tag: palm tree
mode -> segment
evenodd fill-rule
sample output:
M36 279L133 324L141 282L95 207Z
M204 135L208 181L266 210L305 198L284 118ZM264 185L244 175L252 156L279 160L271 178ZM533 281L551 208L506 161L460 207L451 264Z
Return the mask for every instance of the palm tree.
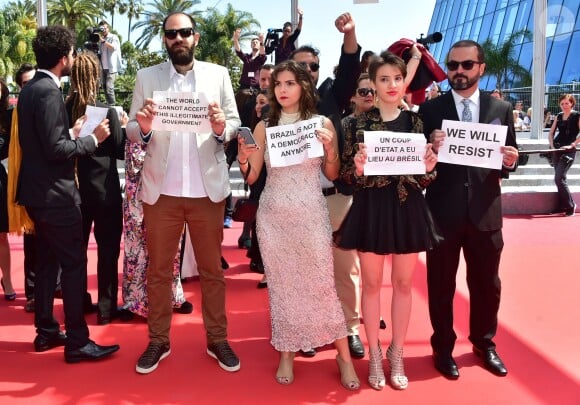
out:
M182 12L192 15L194 18L200 16L201 12L190 10L196 5L200 3L200 0L153 0L147 4L146 10L141 14L145 16L145 19L136 23L132 31L143 28L142 35L136 42L137 49L147 49L153 39L161 34L163 21L167 15L173 12Z
M11 2L3 8L0 14L0 32L2 32L2 36L0 36L0 76L10 76L16 67L25 62L33 63L35 59L32 49L31 43L36 34L37 23L36 22L36 7L33 0L21 0Z
M109 13L111 17L110 24L111 30L114 25L114 21L115 13L116 9L120 8L122 3L118 0L103 0L102 8L107 12ZM120 14L122 14L121 11Z
M257 36L258 32L252 29L261 27L259 23L250 12L235 10L231 4L228 4L225 13L221 14L217 9L213 8L207 10L205 17L201 19L199 26L200 36L196 57L201 60L208 61L223 65L230 68L236 64L237 58L232 51L233 43L231 39L235 28L241 28L242 32L240 39L242 40Z
M48 22L52 25L63 25L76 32L83 30L88 27L95 25L98 19L104 17L103 11L100 7L100 3L93 0L49 0L47 5L48 13Z
M119 14L126 14L128 18L128 32L127 41L130 42L130 34L132 30L132 22L133 18L138 19L143 12L144 8L139 0L129 0L121 2L119 9Z
M531 40L532 36L531 32L527 30L522 30L513 33L508 36L505 41L496 45L489 37L482 45L485 53L486 65L485 74L495 76L496 80L496 87L502 89L508 88L517 78L523 84L532 82L530 72L519 64L517 59L513 55L515 48L525 40Z

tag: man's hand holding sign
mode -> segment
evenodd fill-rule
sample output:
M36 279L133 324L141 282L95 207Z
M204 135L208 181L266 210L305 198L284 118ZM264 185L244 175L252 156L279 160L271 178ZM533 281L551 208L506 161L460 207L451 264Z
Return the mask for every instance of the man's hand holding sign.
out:
M171 131L201 133L212 131L218 136L222 135L225 129L225 114L217 102L209 102L205 93L155 91L152 98L146 99L144 105L135 116L143 134L148 134L151 130L162 131Z
M507 131L507 126L466 122L447 120L443 120L442 129L433 131L430 136L430 140L433 144L433 148L438 154L440 162L501 170L502 166L512 168L518 157L517 149L512 146L505 146Z

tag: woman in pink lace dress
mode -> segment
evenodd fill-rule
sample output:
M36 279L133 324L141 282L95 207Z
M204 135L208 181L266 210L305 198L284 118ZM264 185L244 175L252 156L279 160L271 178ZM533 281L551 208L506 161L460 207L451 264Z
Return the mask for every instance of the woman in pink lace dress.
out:
M269 118L257 125L254 133L256 145L246 145L240 136L239 143L238 161L243 175L249 184L255 183L264 163L267 168L266 184L261 196L256 220L258 237L268 283L272 330L271 344L281 353L276 378L280 384L291 384L294 378L293 363L295 352L322 346L334 342L338 352L336 359L341 375L341 384L351 391L361 387L349 354L345 318L335 289L331 245L331 229L326 202L321 191L320 170L330 179L338 177L339 167L338 144L331 121L323 116L315 115L316 98L314 85L309 73L295 61L289 60L275 66L269 91L271 109ZM272 167L271 143L266 141L267 126L273 131L289 130L293 124L306 121L316 124L315 137L310 141L323 143L324 156L307 159L301 163L283 167ZM283 139L294 143L300 135Z

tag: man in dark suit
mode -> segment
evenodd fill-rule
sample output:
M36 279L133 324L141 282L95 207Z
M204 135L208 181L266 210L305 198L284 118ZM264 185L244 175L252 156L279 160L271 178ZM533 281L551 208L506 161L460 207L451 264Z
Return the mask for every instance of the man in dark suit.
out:
M425 134L432 141L437 152L446 134L441 130L442 120L467 121L483 123L499 123L508 127L506 145L502 147L503 159L503 169L498 170L443 163L437 164L437 179L427 188L426 199L444 239L441 245L427 253L428 288L430 317L434 332L431 338L435 368L449 379L458 379L459 372L452 356L456 335L453 329L453 301L456 285L456 276L461 248L466 261L467 281L470 294L470 339L475 354L482 359L486 369L499 376L507 375L507 370L495 349L495 344L492 340L496 333L501 286L498 274L501 252L503 248L501 194L500 184L502 173L515 169L518 155L514 130L512 109L509 103L494 98L478 89L479 80L485 69L484 53L480 45L473 41L464 40L456 43L451 47L447 58L448 78L452 91L421 105L419 112L423 117Z
M108 120L103 120L90 136L74 139L70 139L67 115L59 86L61 77L70 74L74 58L75 35L70 30L62 26L49 26L39 28L32 45L39 68L33 79L22 90L18 102L19 137L22 154L16 197L19 204L24 205L35 226L36 239L35 322L37 335L34 341L35 351L42 352L57 346L65 346L65 361L72 363L103 358L118 350L119 345L99 346L89 339L89 332L83 313L83 299L86 276L85 269L87 258L83 245L82 222L80 207L80 196L75 183L74 158L92 153L109 135ZM60 326L53 316L54 289L59 267L63 270L61 278L65 318L66 336L60 331ZM78 120L72 134L78 136L83 120Z

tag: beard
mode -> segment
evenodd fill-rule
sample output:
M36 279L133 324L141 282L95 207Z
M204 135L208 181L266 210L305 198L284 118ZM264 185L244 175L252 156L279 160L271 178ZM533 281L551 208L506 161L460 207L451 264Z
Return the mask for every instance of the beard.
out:
M457 90L465 90L477 85L479 80L479 76L474 77L470 78L464 75L458 74L448 81L452 89Z
M180 44L177 50L178 44L175 44L172 49L166 46L169 57L173 64L180 66L185 66L191 64L194 58L195 46L187 47L187 44Z

